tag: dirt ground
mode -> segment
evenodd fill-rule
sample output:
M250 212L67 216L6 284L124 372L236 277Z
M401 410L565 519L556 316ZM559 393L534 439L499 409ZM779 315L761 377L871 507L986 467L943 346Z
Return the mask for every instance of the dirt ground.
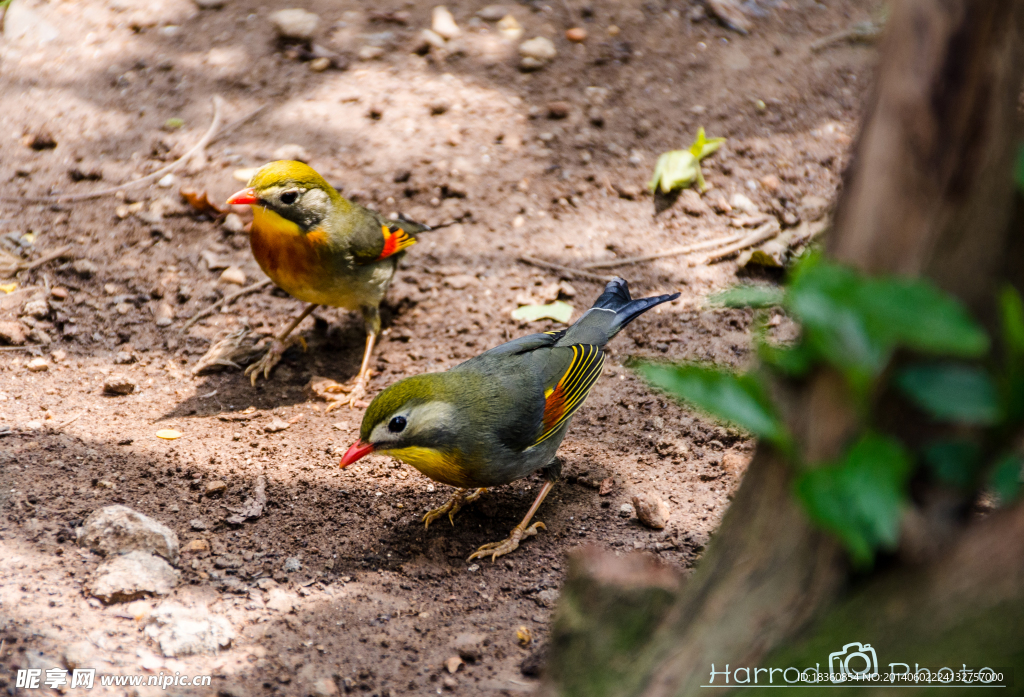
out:
M201 9L190 0L14 0L1 43L0 245L30 262L68 245L67 255L19 274L15 291L0 297L0 322L17 322L26 343L0 351L0 685L9 694L41 694L14 687L17 668L65 666L71 652L99 672L213 674L213 688L95 688L96 694L310 695L518 694L532 692L568 554L587 543L651 555L685 572L700 557L737 484L754 444L651 392L622 364L628 356L741 364L748 360L750 313L706 307L705 295L738 281L735 260L690 266L690 256L619 268L637 296L680 291L682 298L639 319L612 342L604 375L575 419L563 446L564 478L537 514L548 528L496 563L465 561L476 546L503 538L526 511L541 482L535 478L494 489L455 518L424 528L419 518L449 493L411 468L379 455L340 471L338 457L356 437L362 411L326 409L303 389L314 375L347 381L358 368L364 337L359 318L327 308L300 326L309 348L292 348L269 380L254 387L236 370L195 377L189 370L215 339L245 323L266 334L283 326L301 305L278 291L252 293L182 332L185 321L237 287L220 281L202 253L239 265L249 284L262 278L243 234L188 209L176 194L185 185L221 201L242 185L234 171L299 153L350 198L433 224L460 216L464 222L425 236L409 252L388 296L372 394L406 375L445 369L505 340L553 325L523 325L509 317L518 300L541 297L562 278L572 283L576 316L598 295L603 284L523 264L524 253L567 266L655 251L734 232L719 200L740 192L788 226L817 217L835 196L875 60L875 47L841 42L815 53L811 43L873 17L877 1L748 0L751 35L744 36L709 18L703 5L675 0L537 0L507 6L526 33L553 39L559 55L541 70L521 72L515 46L474 15L485 3L463 0L448 5L464 34L441 48L420 50L432 3L302 2L321 18L314 42L333 55L333 67L316 73L306 52L278 44L267 16L279 6L228 0L220 9ZM165 659L143 634L140 618L161 599L105 606L84 591L101 558L75 545L74 529L93 509L123 503L171 527L182 541L207 540L209 551L183 552L174 600L227 618L238 635L229 649L217 654ZM685 198L657 217L643 188L660 152L689 145L699 125L729 141L703 167L711 190L702 198ZM87 201L28 203L27 198L108 188L154 171L185 153L209 127L214 94L223 98L225 123L266 108L216 141L171 180ZM620 509L637 492L654 493L672 507L668 527L654 532ZM269 482L265 515L238 526L225 522L262 474ZM130 396L105 396L101 386L116 375L138 386ZM574 25L587 29L587 41L573 45L562 34ZM228 485L219 498L205 495L212 480ZM275 417L291 423L284 431L266 432ZM465 663L451 674L444 662L460 654ZM183 433L177 441L156 438L162 428ZM597 484L611 476L615 488L601 497ZM158 327L153 318L170 311L174 322ZM525 647L515 633L522 626L533 638ZM29 302L47 301L34 318ZM28 369L41 356L48 369Z

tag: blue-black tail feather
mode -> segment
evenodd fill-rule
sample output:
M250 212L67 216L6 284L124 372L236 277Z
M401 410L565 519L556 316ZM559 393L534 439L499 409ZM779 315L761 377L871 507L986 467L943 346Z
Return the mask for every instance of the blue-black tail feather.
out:
M679 297L679 293L669 294L634 300L630 296L627 280L620 278L615 278L607 284L605 290L595 303L593 308L612 310L616 313L612 334L616 333L640 315L657 305L674 300Z

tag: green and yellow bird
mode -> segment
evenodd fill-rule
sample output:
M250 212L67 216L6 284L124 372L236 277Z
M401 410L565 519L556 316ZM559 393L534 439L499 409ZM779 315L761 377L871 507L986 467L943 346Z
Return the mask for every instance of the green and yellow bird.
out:
M321 304L361 312L367 332L366 346L359 372L349 390L348 402L354 405L365 393L369 376L369 360L381 326L379 306L391 282L399 260L407 248L416 242L415 234L432 228L406 219L391 220L343 197L312 168L299 161L276 161L262 167L252 176L249 186L228 198L228 204L250 204L254 214L250 237L251 250L259 265L275 284L292 296L309 304L299 316L274 338L266 354L246 370L254 386L261 371L266 379L285 351L295 340L288 337L302 320Z
M535 535L543 522L529 523L560 474L561 465L555 454L573 418L601 373L607 344L624 326L649 309L677 298L679 293L632 300L625 279L613 279L595 303L578 321L565 330L529 335L499 346L442 373L429 373L403 379L380 393L365 412L358 441L343 455L342 468L373 452L382 453L401 459L434 480L460 488L444 505L425 514L426 525L447 512L451 520L462 505L478 498L486 488L508 483L542 470L546 480L528 513L506 540L481 546L469 559L490 555L493 560L516 549L523 537Z

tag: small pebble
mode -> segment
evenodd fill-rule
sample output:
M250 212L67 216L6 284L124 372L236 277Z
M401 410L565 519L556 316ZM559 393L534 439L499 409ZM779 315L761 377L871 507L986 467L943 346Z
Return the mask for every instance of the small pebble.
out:
M290 557L285 560L283 567L283 570L288 573L298 572L302 569L302 565L300 560L296 557Z
M513 15L507 13L496 25L497 30L502 37L511 42L517 41L522 37L524 30L522 26Z
M300 8L292 8L275 11L268 18L282 38L304 41L311 40L319 24L319 16Z
M634 512L633 506L628 503L625 503L620 506L619 511L619 515L624 518L628 518L632 516Z
M745 195L737 192L732 195L729 200L729 204L733 209L737 209L750 214L755 214L759 212L752 200Z
M580 27L575 27L568 29L565 33L566 39L575 43L581 43L587 40L587 31Z
M103 393L113 395L125 395L132 394L136 389L136 384L130 379L124 376L118 375L113 375L106 378L103 385Z
M170 188L176 185L179 181L177 177L173 174L167 174L158 181L157 185L163 188Z
M171 305L168 302L164 301L158 304L154 312L154 316L155 324L160 327L170 326L173 323L174 311Z
M309 69L314 72L323 72L330 68L332 64L331 58L322 56L316 58L309 62Z
M221 282L239 285L244 285L246 282L246 275L238 266L230 266L223 271L219 279Z
M42 319L50 314L50 308L48 302L44 299L35 299L28 302L23 306L22 311L23 315L28 315L37 319Z
M569 103L562 101L548 102L547 109L547 116L551 119L563 119L570 115L571 107Z
M459 274L445 278L445 284L455 290L462 290L478 282L475 276L467 274Z
M59 300L66 300L69 296L69 292L64 288L58 286L54 286L50 292L52 297Z
M462 33L450 11L445 6L437 6L433 8L432 15L431 30L445 39L450 40L456 38Z
M222 224L226 230L234 234L238 234L244 232L245 224L241 217L235 213L228 213Z
M278 417L274 417L270 423L265 426L264 431L267 433L276 433L287 429L290 425L288 422L283 420Z
M382 47L376 46L362 46L357 53L358 60L367 61L377 60L381 58L385 55L385 51Z
M760 179L761 186L771 193L777 192L781 185L780 179L774 175L768 175Z
M204 539L192 539L182 547L182 552L193 553L205 552L210 551L210 545L208 541Z
M217 497L222 495L227 489L227 485L224 481L218 480L214 480L207 483L203 494L208 497Z
M526 41L519 45L519 52L522 57L521 66L531 69L541 67L555 58L557 53L554 43L549 39L545 37L536 37Z
M91 277L98 272L98 266L93 262L87 259L79 259L72 263L71 268L74 273L85 278Z
M668 522L670 511L668 504L657 497L649 494L637 494L632 497L632 503L640 522L647 527L654 529L663 529Z
M476 12L476 16L488 22L496 22L500 20L504 17L509 14L511 8L507 5L493 4L485 7Z
M207 523L201 519L194 519L190 521L190 526L192 530L197 531L205 531L208 527Z
M43 357L35 357L26 364L26 369L32 372L43 372L49 370L49 363Z

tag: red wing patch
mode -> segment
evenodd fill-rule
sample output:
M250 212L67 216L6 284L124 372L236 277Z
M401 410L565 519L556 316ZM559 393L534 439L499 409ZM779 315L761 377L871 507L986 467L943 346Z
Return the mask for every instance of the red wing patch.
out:
M403 250L416 243L416 239L408 235L406 231L399 227L389 227L385 225L381 227L384 239L384 246L383 250L376 260L381 260L391 256Z
M593 345L572 345L573 358L568 369L556 386L545 394L545 408L542 421L543 431L534 445L540 444L552 436L575 412L582 404L602 371L605 353L598 347Z

